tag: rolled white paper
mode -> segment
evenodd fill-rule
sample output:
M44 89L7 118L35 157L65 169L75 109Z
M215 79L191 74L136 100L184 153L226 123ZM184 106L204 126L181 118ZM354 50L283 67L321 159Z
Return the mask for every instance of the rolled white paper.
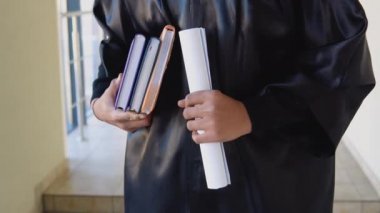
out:
M211 90L212 88L208 56L205 29L203 28L194 28L186 30L180 31L179 34L182 51L190 92L194 92L202 90ZM207 185L208 189L218 189L226 186L230 184L230 176L224 150L223 143L219 142L215 142L213 143L201 144L200 147ZM198 131L198 134L203 134L202 130Z

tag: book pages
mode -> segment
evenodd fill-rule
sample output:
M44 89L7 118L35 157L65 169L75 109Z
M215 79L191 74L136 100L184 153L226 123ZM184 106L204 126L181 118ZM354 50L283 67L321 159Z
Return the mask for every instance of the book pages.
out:
M180 31L179 34L182 51L190 92L194 92L202 90L212 90L212 85L209 64L208 57L206 35L204 28L194 28L191 29ZM200 146L203 164L206 178L207 186L210 189L218 189L226 186L230 184L230 176L222 142L218 142L202 144ZM203 134L203 130L199 130L198 133Z

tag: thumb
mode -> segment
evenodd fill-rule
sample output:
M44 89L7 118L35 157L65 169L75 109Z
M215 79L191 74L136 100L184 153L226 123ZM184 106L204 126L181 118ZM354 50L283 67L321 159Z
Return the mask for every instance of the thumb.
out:
M119 73L117 78L116 79L117 83L119 84L121 80L122 74L123 73Z
M112 94L116 94L118 90L121 80L121 74L119 74L118 77L112 80L110 85L109 88L109 89Z

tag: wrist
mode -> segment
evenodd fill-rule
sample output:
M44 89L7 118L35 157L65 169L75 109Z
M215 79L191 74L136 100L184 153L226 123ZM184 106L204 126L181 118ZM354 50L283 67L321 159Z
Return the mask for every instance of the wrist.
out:
M248 134L252 132L252 122L248 112L245 105L241 102L240 103L242 109L243 119L243 135Z
M96 118L101 121L102 121L96 114L95 105L96 101L100 98L96 98L92 100L90 104L93 114L95 117Z

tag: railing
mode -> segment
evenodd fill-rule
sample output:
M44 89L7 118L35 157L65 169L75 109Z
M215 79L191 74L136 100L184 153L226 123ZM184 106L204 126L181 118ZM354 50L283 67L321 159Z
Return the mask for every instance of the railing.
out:
M76 12L61 13L61 17L73 20L71 21L72 25L71 40L73 52L73 61L72 59L74 70L75 86L76 104L76 108L78 123L79 137L78 139L83 142L87 140L86 139L84 128L86 124L85 106L85 97L83 81L83 71L81 65L82 58L80 49L81 45L80 33L78 29L78 21L81 16L88 15L92 15L92 11L80 11Z

